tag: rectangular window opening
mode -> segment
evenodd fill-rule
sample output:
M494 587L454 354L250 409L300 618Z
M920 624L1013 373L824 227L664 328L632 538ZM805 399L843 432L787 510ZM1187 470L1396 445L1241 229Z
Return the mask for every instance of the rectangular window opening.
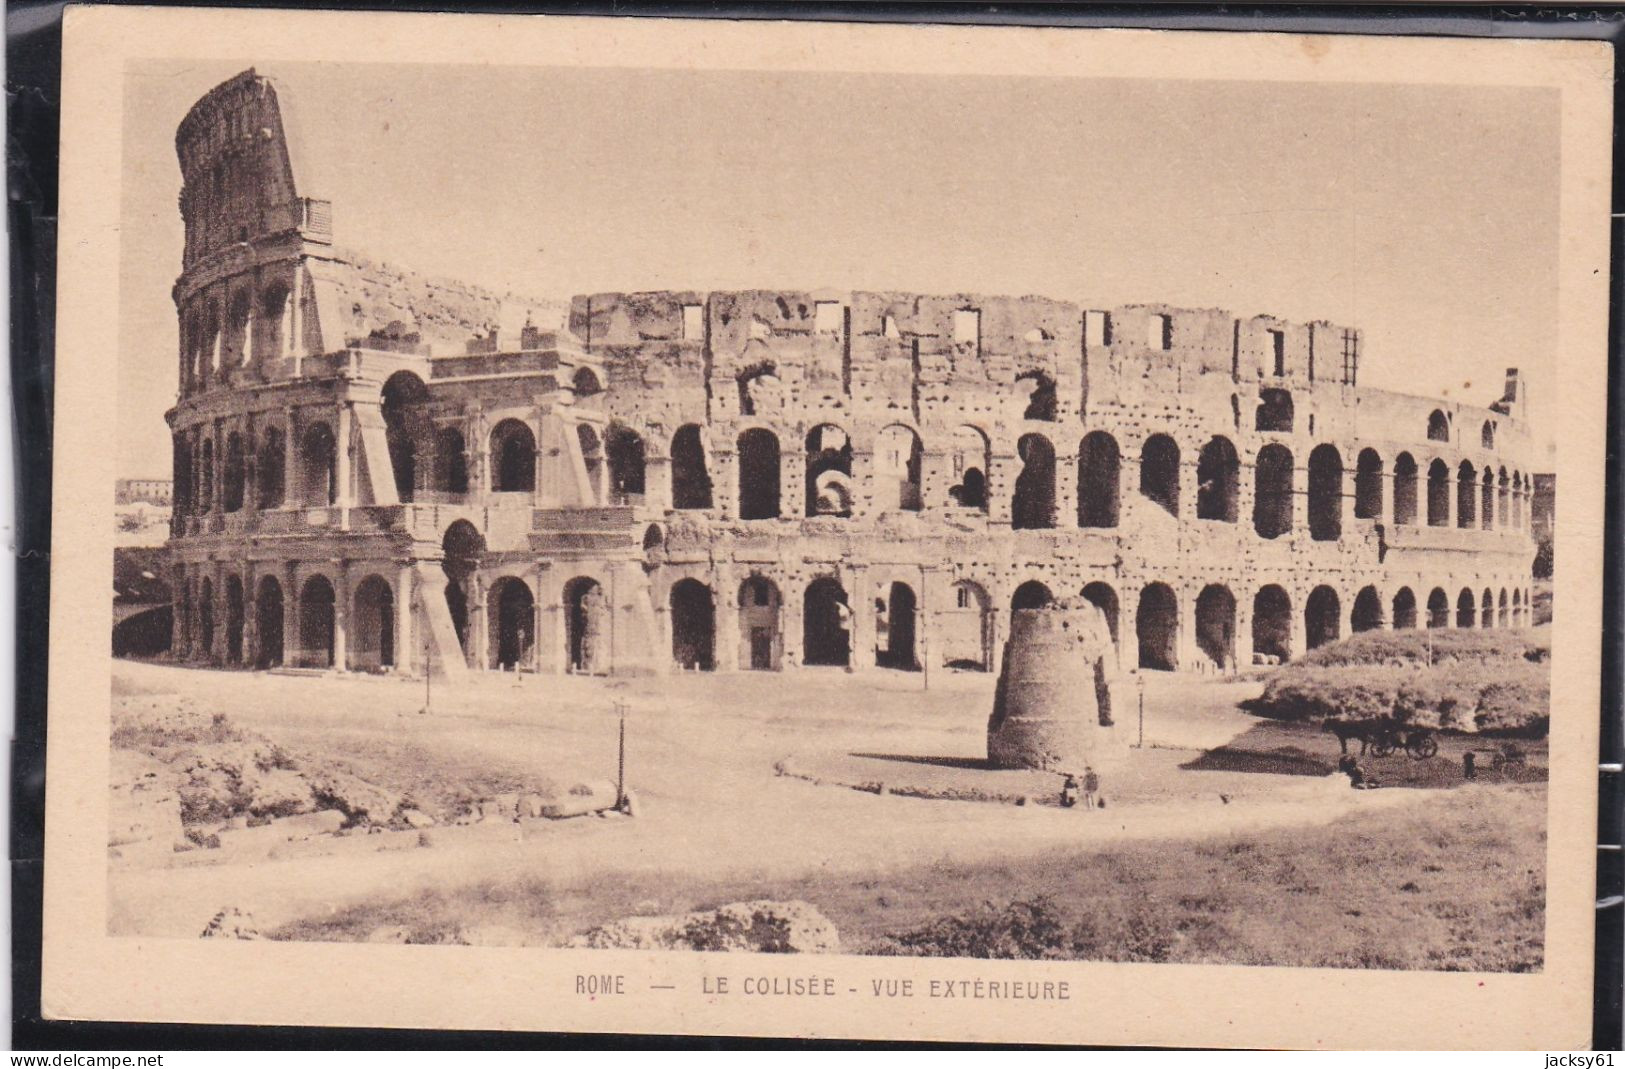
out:
M1279 377L1284 377L1286 373L1285 364L1285 345L1284 330L1269 330L1274 376Z
M1148 325L1148 346L1153 349L1166 351L1171 348L1171 317L1164 314L1153 314L1150 318Z
M682 308L682 336L684 340L703 340L705 333L704 306L697 304L684 304Z
M980 351L980 311L975 309L961 309L954 312L953 323L954 340L956 344L972 344Z
M1087 311L1085 317L1085 338L1087 346L1107 346L1111 344L1111 322L1110 313L1103 311Z
M815 303L815 331L820 334L843 334L845 327L844 308L840 302L830 301L821 301Z

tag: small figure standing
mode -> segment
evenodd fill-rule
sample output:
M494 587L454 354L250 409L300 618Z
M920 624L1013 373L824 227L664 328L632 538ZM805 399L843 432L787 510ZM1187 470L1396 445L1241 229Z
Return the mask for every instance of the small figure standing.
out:
M1380 783L1369 775L1353 755L1346 755L1340 759L1338 767L1340 772L1349 776L1351 788L1357 790L1368 790L1380 787Z
M1476 757L1473 751L1468 750L1463 755L1463 769L1464 779L1471 780L1476 778Z
M1097 807L1097 798L1100 787L1098 775L1092 768L1086 768L1083 784L1083 800L1086 808L1093 809ZM1104 807L1103 799L1100 799L1100 808Z
M1064 808L1071 808L1077 805L1079 797L1079 785L1077 779L1071 774L1066 774L1060 794L1060 805Z

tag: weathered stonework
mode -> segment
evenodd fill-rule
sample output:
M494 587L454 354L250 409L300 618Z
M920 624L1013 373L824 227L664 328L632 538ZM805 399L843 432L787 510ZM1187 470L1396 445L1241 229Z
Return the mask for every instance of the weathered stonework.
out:
M991 670L1015 608L1080 595L1101 607L1124 668L1230 671L1370 627L1528 622L1530 445L1517 373L1488 408L1359 387L1362 340L1357 329L1149 304L1103 309L1046 298L827 291L665 292L577 296L566 309L395 271L333 247L331 207L303 190L286 112L271 81L247 71L202 98L179 129L187 251L174 293L181 325L181 396L173 412L175 652L187 661L455 673L496 667L578 672L957 666Z
M1110 764L1122 756L1127 743L1115 732L1113 691L1116 653L1104 612L1082 598L1062 599L1040 608L1014 611L987 733L988 760L995 769L1026 768L1072 773Z

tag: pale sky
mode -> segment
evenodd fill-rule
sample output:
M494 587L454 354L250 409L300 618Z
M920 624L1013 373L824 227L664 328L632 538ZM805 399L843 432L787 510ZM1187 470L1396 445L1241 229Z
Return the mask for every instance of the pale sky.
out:
M118 472L125 477L168 477L171 451L162 413L175 402L178 358L172 288L183 251L173 130L199 95L252 65L292 97L305 148L300 193L331 200L337 244L404 267L543 298L604 290L816 288L1039 294L1099 307L1150 301L1363 327L1361 384L1487 404L1499 397L1506 367L1519 366L1529 383L1537 445L1546 443L1558 275L1558 93L1546 89L591 69L253 63L233 64L184 61L137 66L126 75L120 313Z

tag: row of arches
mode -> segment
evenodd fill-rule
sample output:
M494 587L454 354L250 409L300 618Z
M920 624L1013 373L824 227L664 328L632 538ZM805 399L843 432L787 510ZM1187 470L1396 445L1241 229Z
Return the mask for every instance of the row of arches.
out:
M180 380L183 392L194 392L223 380L225 370L267 358L281 358L297 343L291 287L284 281L273 282L257 292L249 287L238 287L222 300L209 297L195 298L180 322L181 371Z

